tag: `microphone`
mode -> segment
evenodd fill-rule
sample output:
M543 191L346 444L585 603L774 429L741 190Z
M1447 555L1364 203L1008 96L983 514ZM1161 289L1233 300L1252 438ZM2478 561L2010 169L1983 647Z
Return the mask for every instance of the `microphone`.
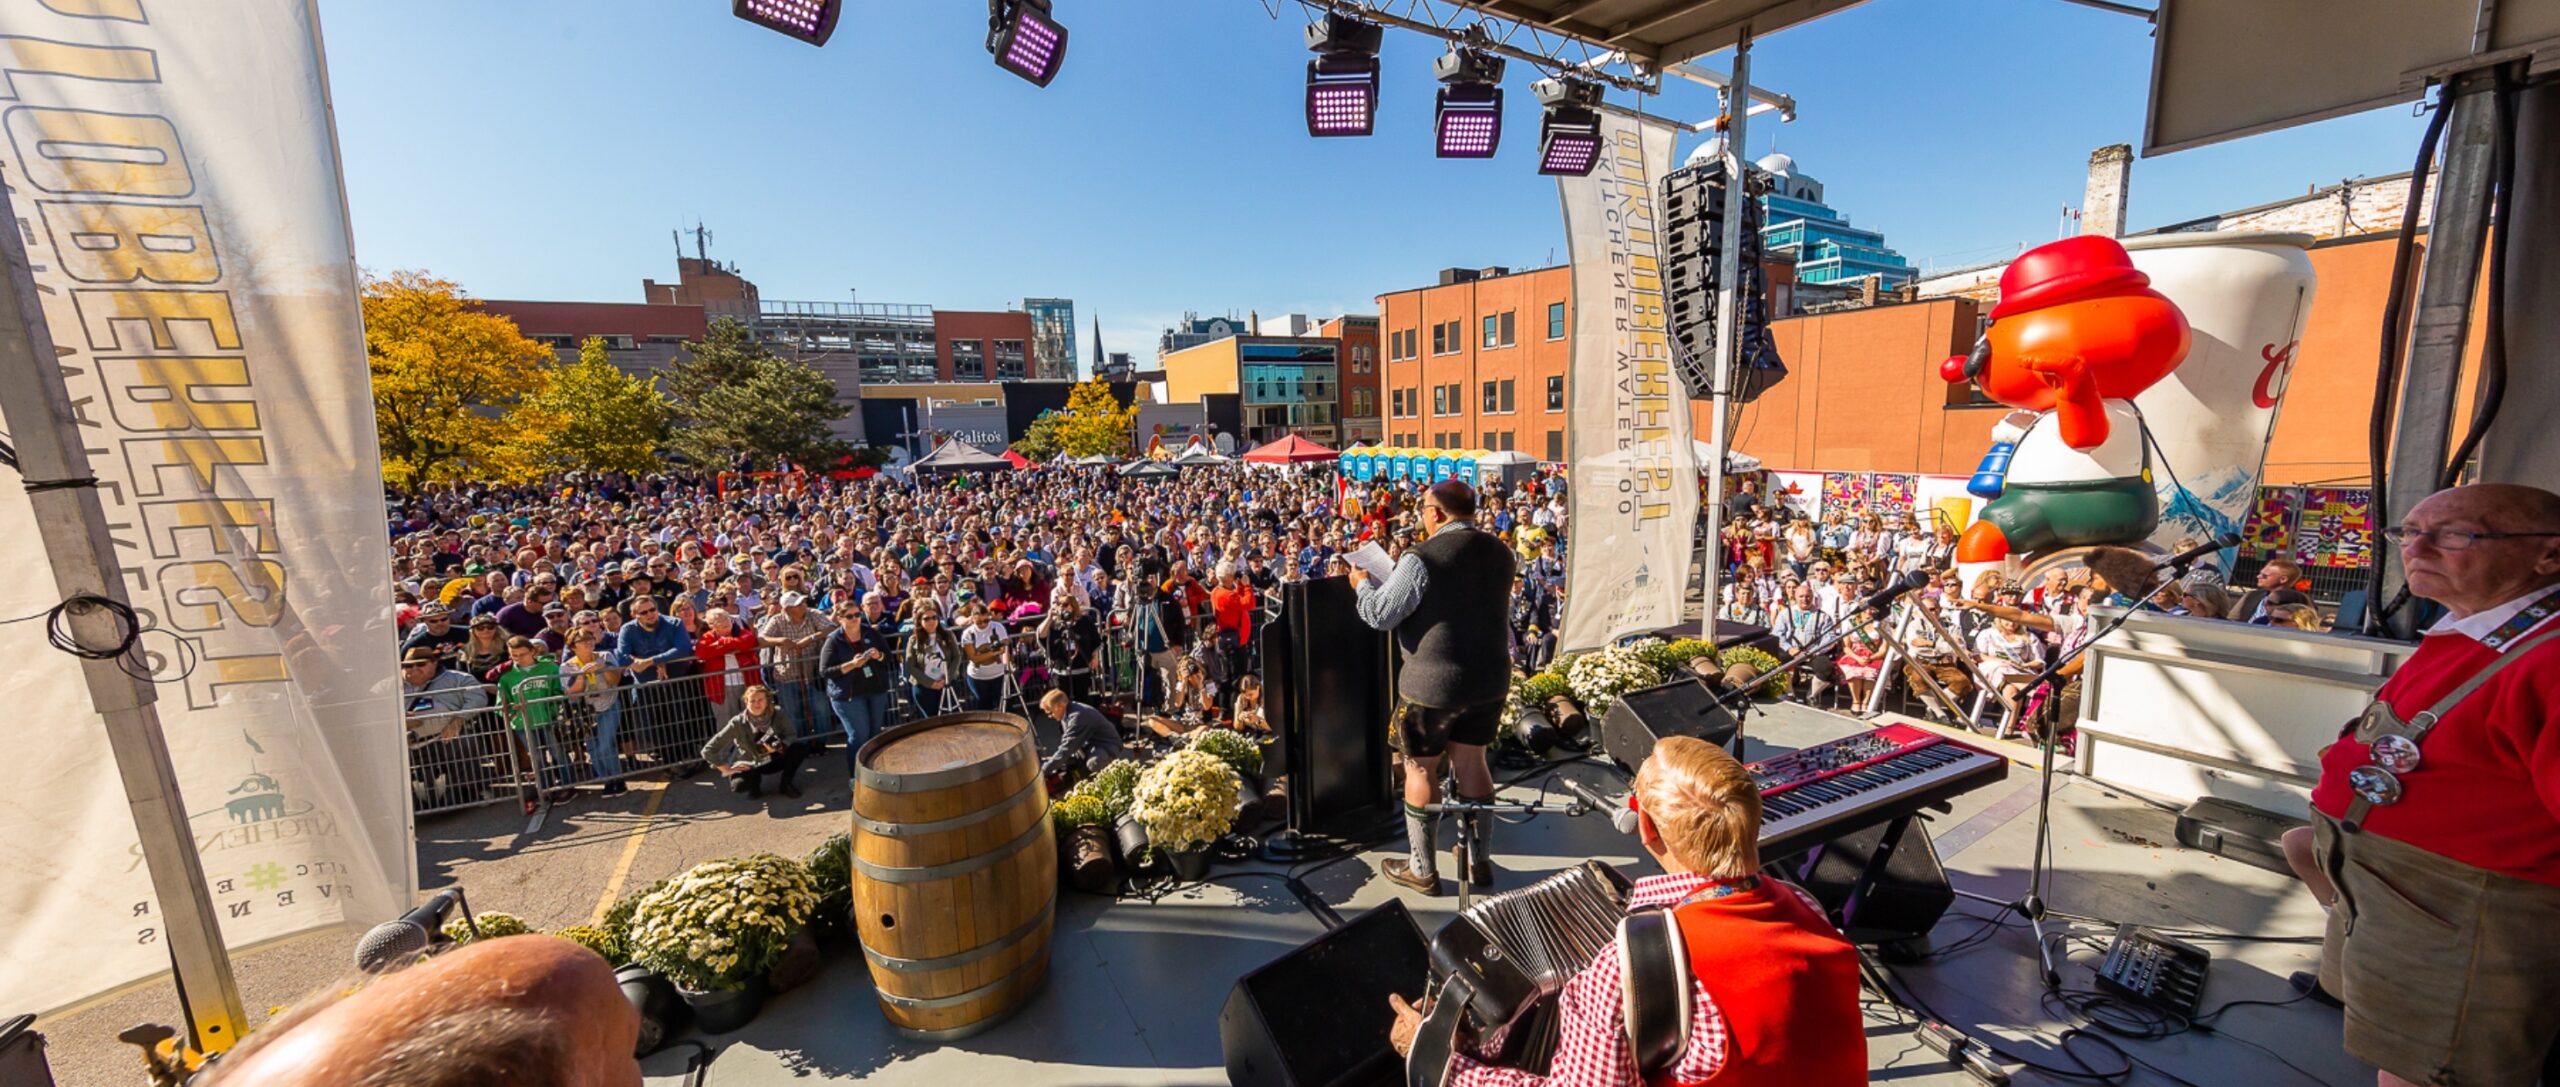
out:
M443 892L399 917L376 926L361 938L354 951L354 964L359 971L370 974L382 972L427 951L441 936L441 929L446 916L462 897L459 888Z
M2240 546L2243 541L2239 535L2232 533L2223 533L2204 544L2161 560L2156 565L2157 569L2183 571L2195 562L2224 550Z
M1637 833L1637 813L1627 806L1625 798L1609 799L1591 786L1573 779L1560 777L1562 787L1590 811L1608 813L1610 823L1619 833L1632 835Z
M1881 611L1901 596L1928 583L1928 576L1918 571L1912 571L1893 579L1849 608L1852 613L1859 611Z

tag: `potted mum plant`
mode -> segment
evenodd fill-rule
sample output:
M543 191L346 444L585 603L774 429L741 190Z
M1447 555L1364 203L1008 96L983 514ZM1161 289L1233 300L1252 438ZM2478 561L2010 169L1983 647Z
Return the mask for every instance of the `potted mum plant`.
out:
M647 964L631 960L630 934L632 918L640 902L670 882L663 879L627 893L607 910L601 929L604 938L621 951L624 958L614 972L621 991L640 1016L641 1024L634 1055L644 1057L658 1050L667 1038L681 1031L691 1019L690 1012L671 981Z
M1187 880L1205 877L1208 863L1207 846L1232 828L1239 785L1237 772L1216 756L1194 747L1176 751L1147 768L1138 779L1131 812L1144 827L1151 845L1167 855L1178 876Z
M1107 826L1111 819L1108 807L1099 796L1071 793L1053 803L1050 816L1057 830L1061 853L1061 873L1069 885L1088 893L1109 895L1115 888L1119 874L1113 857L1111 836Z
M1147 843L1144 828L1129 814L1141 768L1136 762L1124 760L1109 765L1070 790L1067 797L1091 796L1102 803L1105 817L1102 825L1109 828L1124 864L1136 868Z
M630 920L630 940L634 958L671 980L706 1033L725 1033L742 1027L760 1011L767 988L767 974L782 957L791 937L801 930L818 905L817 887L805 867L778 856L761 852L747 857L708 861L676 877L638 903Z
M1648 639L1575 657L1565 673L1570 688L1590 715L1604 716L1620 697L1628 692L1662 684L1670 678L1652 662L1653 653L1661 643Z
M818 892L818 905L809 927L821 945L840 946L853 935L850 916L851 835L847 832L838 832L825 840L802 860Z

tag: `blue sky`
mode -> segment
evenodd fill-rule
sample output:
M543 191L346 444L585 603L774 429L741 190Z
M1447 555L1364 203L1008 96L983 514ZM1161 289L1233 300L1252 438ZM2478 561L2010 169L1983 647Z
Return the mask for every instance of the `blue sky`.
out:
M850 0L831 45L819 50L732 18L727 0L321 0L358 252L367 268L432 270L485 297L639 302L641 278L673 279L673 228L700 220L714 232L713 256L736 263L773 299L925 303L952 309L1002 309L1032 295L1074 298L1084 358L1097 312L1109 347L1151 357L1157 332L1182 312L1374 312L1375 294L1426 284L1443 266L1539 266L1564 259L1555 185L1535 173L1535 72L1513 63L1503 151L1489 163L1432 157L1430 63L1445 47L1415 34L1389 32L1379 135L1365 140L1310 140L1303 129L1304 17L1293 2L1252 0L1055 0L1071 36L1066 71L1044 91L996 69L983 51L984 9L972 0ZM2078 203L2090 149L2139 140L2151 41L2142 21L2051 0L1874 0L1764 40L1754 54L1754 80L1796 97L1800 119L1752 118L1750 151L1784 150L1827 186L1830 202L1918 263L1978 263L2054 237L2061 207ZM2407 169L2420 128L2405 106L2135 163L2130 217L2136 229L2299 194L2308 186ZM1651 110L1694 121L1714 111L1709 89L1671 79Z

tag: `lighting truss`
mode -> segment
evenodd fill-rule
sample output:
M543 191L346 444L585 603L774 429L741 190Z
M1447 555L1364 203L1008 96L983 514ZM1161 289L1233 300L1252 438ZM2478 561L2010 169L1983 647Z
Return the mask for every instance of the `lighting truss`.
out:
M1440 158L1493 158L1500 142L1504 93L1499 85L1507 64L1502 58L1457 45L1435 63L1435 75L1441 83L1435 112L1436 152Z
M1050 0L990 0L990 33L986 47L999 67L1043 88L1049 85L1062 69L1068 43L1068 30L1050 16Z
M776 31L815 46L824 46L835 29L841 9L841 0L734 0L733 13L739 18Z
M1552 176L1588 176L1596 167L1604 152L1599 109L1603 94L1600 84L1584 80L1559 77L1540 81L1532 88L1545 108L1541 128L1539 173Z
M1319 55L1307 65L1306 119L1310 137L1366 137L1374 132L1379 95L1380 71L1377 54L1383 39L1383 27L1340 11L1330 11L1306 28L1307 46Z

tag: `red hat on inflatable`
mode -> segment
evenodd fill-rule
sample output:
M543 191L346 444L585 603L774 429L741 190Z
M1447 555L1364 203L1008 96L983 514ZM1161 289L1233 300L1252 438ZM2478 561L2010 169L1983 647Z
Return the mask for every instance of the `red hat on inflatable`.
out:
M2006 316L2094 298L2128 294L2149 288L2149 276L2134 268L2125 249L2112 238L2088 234L2042 245L2020 256L2003 273L2000 284L2001 296L1991 315L1994 322Z

